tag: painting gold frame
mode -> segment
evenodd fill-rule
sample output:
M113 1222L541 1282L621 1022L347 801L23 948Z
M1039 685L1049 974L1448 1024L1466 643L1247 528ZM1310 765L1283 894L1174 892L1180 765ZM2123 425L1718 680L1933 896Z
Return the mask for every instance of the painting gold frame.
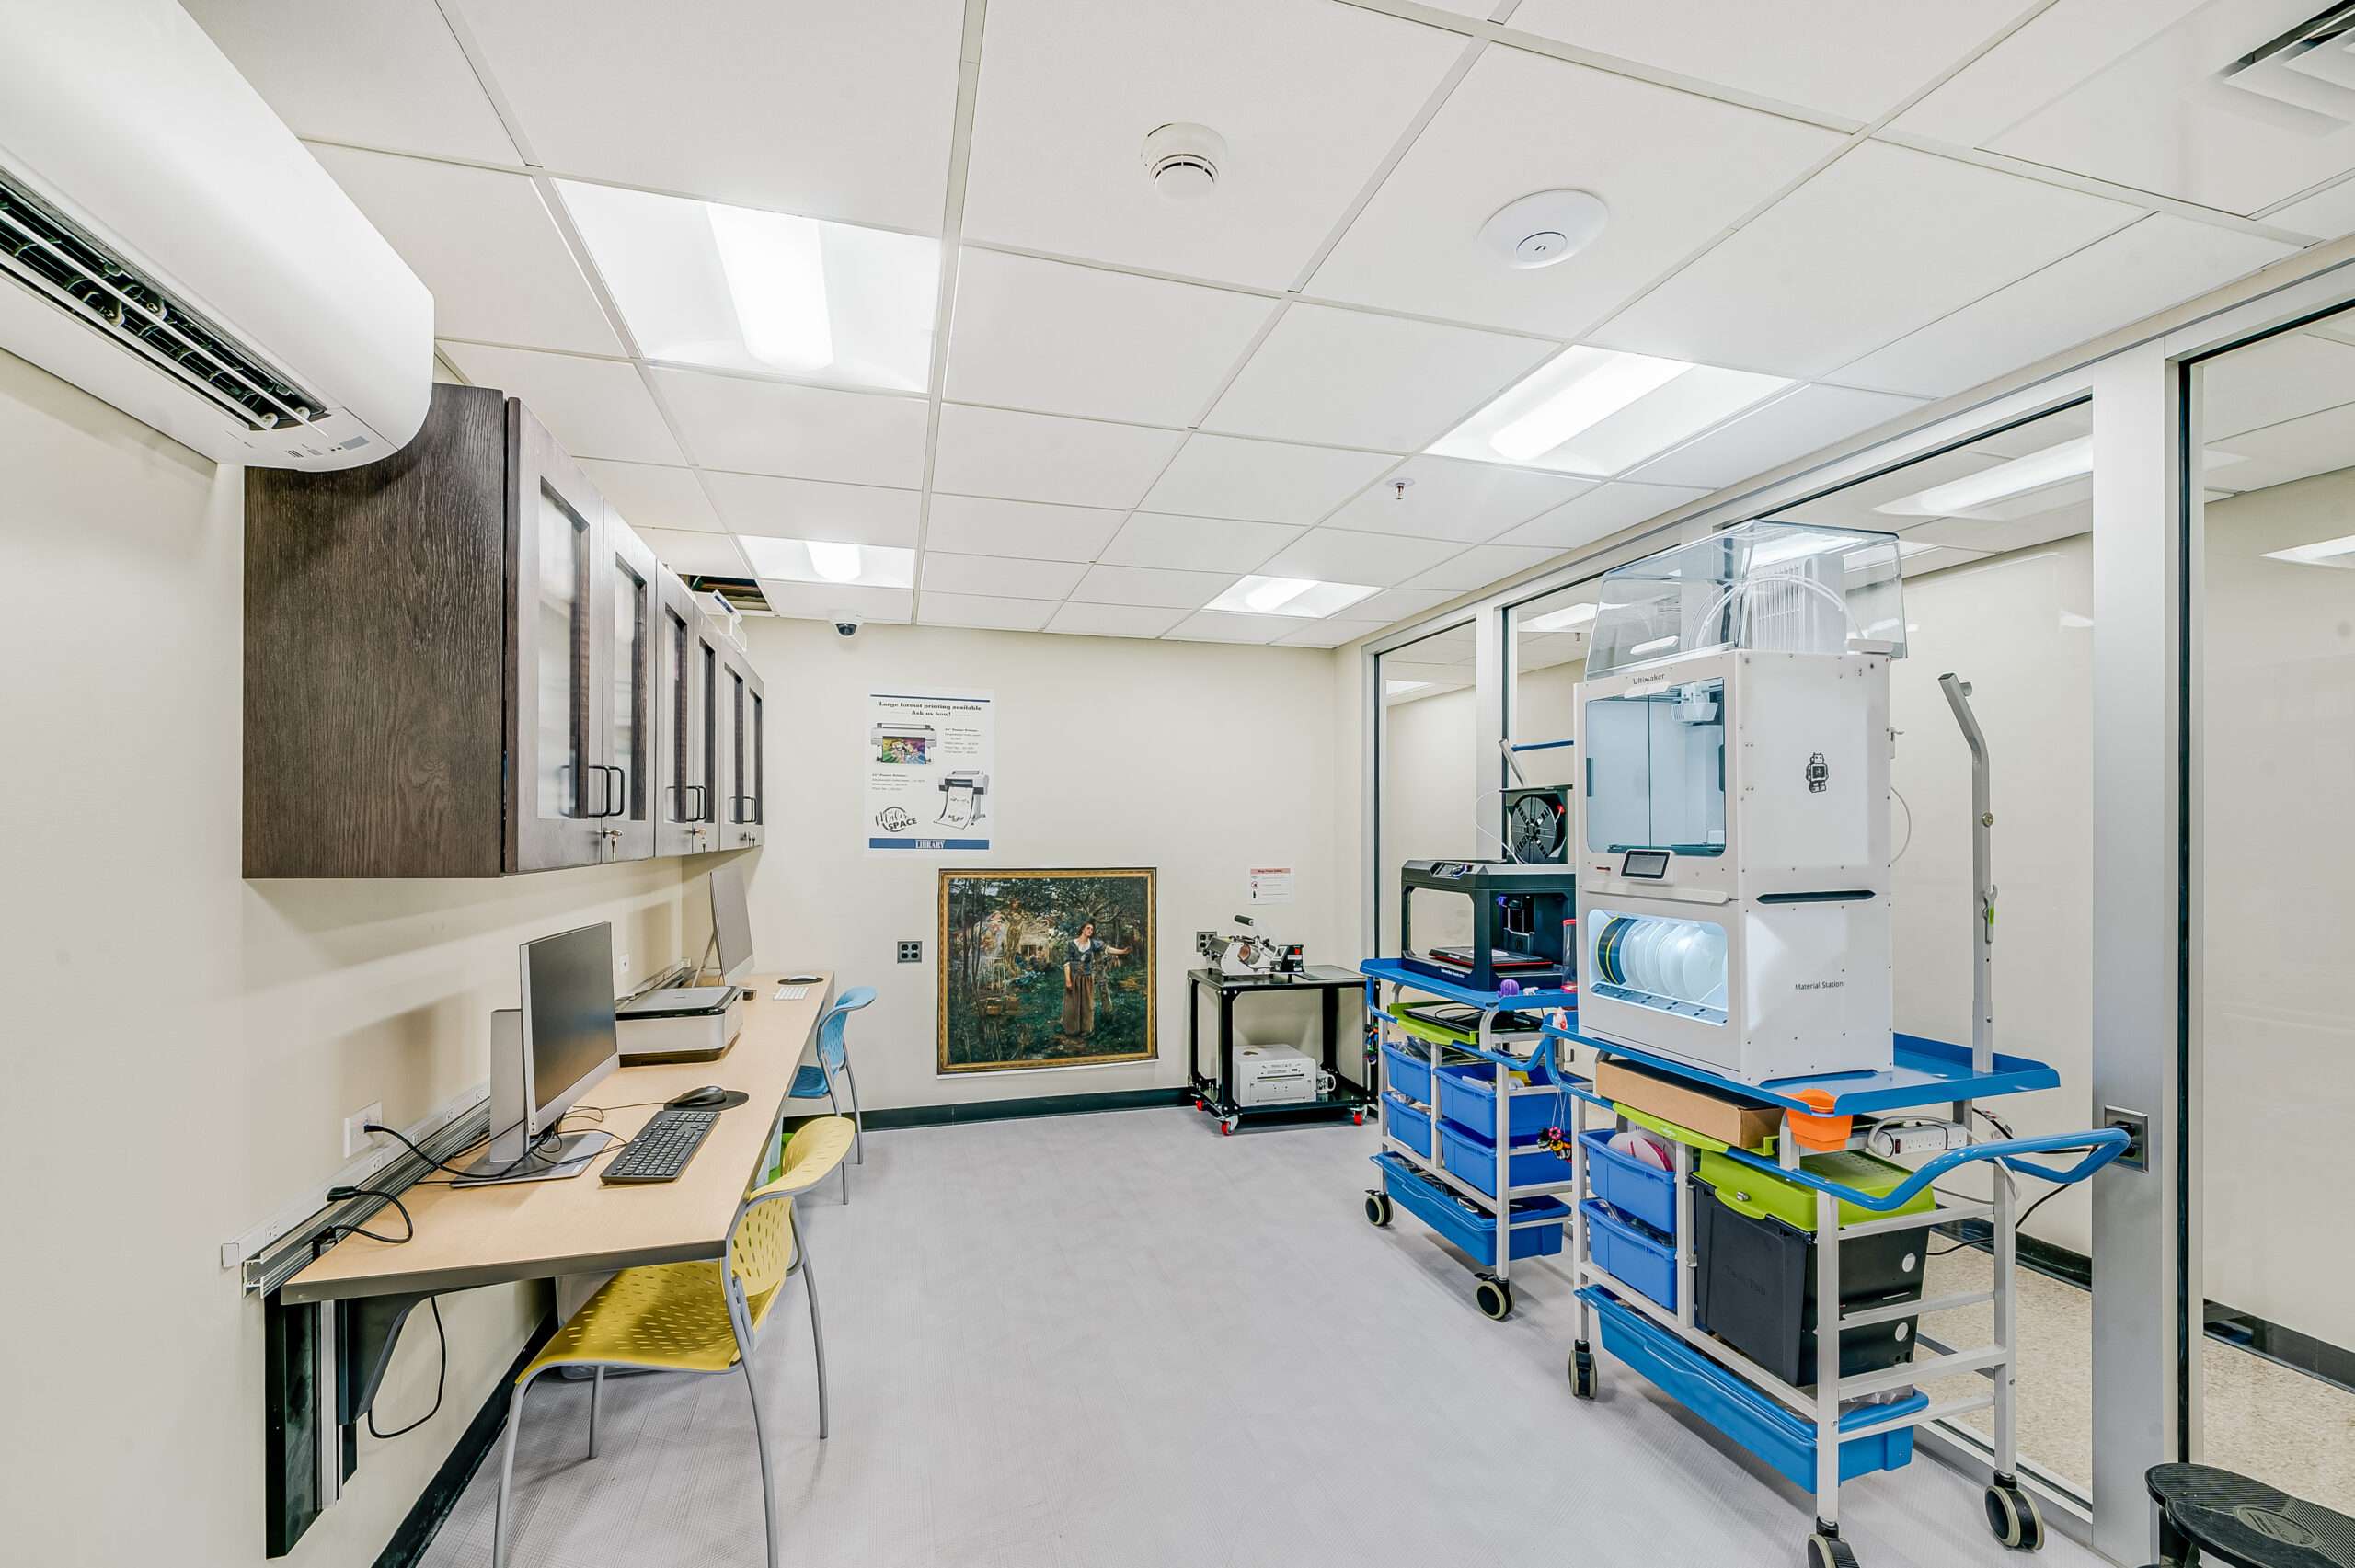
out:
M946 867L938 873L936 1070L940 1076L1151 1062L1158 1058L1156 922L1156 873L1153 867L994 870ZM1141 918L1123 918L1123 929L1102 940L1129 950L1105 985L1109 1000L1101 1004L1117 1027L1141 1032L1141 1042L1109 1050L1073 1049L1079 1043L1043 1021L1065 994L1056 979L1062 947L1076 932L1059 927L1059 889L1040 888L1028 898L996 895L1013 919L999 921L998 946L985 966L976 942L964 939L984 922L981 919L952 925L954 894L964 884L1041 884L1053 882L1132 884L1142 901ZM952 1050L952 1042L971 1042L976 1036L994 1036L1003 1041L994 1053ZM1092 1026L1097 1004L1091 996L1086 1009Z

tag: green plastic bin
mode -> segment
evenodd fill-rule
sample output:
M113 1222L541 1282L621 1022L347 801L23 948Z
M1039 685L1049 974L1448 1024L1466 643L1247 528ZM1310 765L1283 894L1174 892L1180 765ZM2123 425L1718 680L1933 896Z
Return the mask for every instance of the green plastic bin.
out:
M1715 1190L1717 1200L1732 1210L1752 1219L1772 1218L1808 1234L1817 1230L1817 1194L1810 1188L1706 1149L1697 1151L1696 1174ZM1800 1164L1812 1175L1879 1197L1890 1192L1913 1174L1909 1169L1857 1150L1804 1156ZM1927 1185L1900 1207L1880 1214L1841 1199L1838 1222L1844 1225L1933 1209L1935 1196Z

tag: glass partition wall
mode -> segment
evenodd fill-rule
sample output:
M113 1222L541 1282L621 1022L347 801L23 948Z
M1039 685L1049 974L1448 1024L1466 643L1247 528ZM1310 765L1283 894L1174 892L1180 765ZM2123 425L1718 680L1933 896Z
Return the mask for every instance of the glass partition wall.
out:
M1480 790L1475 628L1465 622L1381 654L1374 662L1378 707L1376 757L1376 954L1394 957L1399 953L1400 864L1408 860L1481 857L1498 853ZM1463 930L1417 930L1419 945L1469 940L1469 904L1456 899L1426 899L1433 916L1461 914Z
M2200 909L2189 949L2193 994L2189 1193L2201 1295L2193 1319L2198 1402L2189 1436L2193 1457L2269 1482L2297 1496L2355 1514L2355 1253L2345 1243L2346 1137L2355 1109L2355 838L2332 827L2355 788L2355 314L2326 317L2197 363L2188 387L2205 480L2188 494L2187 569L2195 587L2188 626L2195 784L2188 821Z

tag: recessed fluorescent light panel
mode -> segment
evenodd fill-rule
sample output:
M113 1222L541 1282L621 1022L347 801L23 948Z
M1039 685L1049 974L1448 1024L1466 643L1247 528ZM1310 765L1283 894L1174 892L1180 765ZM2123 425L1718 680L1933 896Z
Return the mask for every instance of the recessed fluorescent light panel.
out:
M2265 558L2294 564L2355 569L2355 534L2264 553Z
M1308 618L1325 618L1375 593L1374 587L1256 575L1244 577L1211 602L1208 609L1240 613L1274 614Z
M558 181L557 189L643 353L648 359L728 370L779 374L842 385L908 391L927 391L940 259L936 240L785 214L609 187Z
M2016 521L2090 499L2094 456L2091 438L2082 436L1876 506L1876 512L1892 517L1965 518L1982 521ZM2211 448L2203 455L2203 473L2246 461L2242 454Z
M914 552L908 548L740 535L738 539L758 578L809 583L905 589L913 584Z
M1550 633L1572 630L1596 620L1599 606L1592 603L1581 603L1549 612L1531 619L1517 622L1518 630L1524 633Z
M1630 469L1794 385L1789 380L1644 355L1577 346L1556 357L1428 449L1431 454L1519 464L1586 476L1608 477Z
M1384 689L1386 696L1395 697L1414 692L1428 689L1433 682L1423 681L1390 679L1385 681Z

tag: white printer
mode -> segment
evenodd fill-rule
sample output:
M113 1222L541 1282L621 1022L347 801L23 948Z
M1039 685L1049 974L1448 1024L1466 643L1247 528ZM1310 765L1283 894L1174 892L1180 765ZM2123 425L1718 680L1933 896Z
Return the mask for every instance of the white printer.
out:
M1249 1107L1313 1103L1317 1097L1318 1063L1299 1050L1284 1046L1238 1046L1234 1052L1235 1082L1229 1086L1229 1096L1236 1106Z

